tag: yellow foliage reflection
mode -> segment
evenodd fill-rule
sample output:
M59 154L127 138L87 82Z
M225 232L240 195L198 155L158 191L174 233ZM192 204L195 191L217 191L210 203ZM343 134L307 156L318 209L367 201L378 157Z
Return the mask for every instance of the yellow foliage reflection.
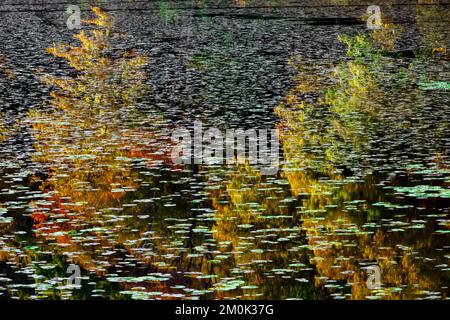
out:
M280 137L287 163L283 168L283 174L289 182L292 195L303 198L301 209L301 229L305 234L310 254L309 259L316 272L315 285L340 298L363 299L413 299L430 292L442 292L441 286L445 281L442 273L433 272L432 267L418 257L439 245L440 241L433 236L430 225L416 229L410 223L414 218L405 219L384 219L390 222L381 226L380 218L382 211L371 205L384 197L372 175L360 180L345 179L342 169L362 166L360 155L370 153L369 133L374 124L380 127L379 114L387 111L382 103L385 99L380 81L384 79L382 51L393 49L398 33L392 26L384 25L382 29L373 32L370 38L360 35L353 37L341 36L340 40L347 44L348 55L355 60L339 64L330 76L330 65L317 65L303 58L295 58L298 75L294 79L295 86L276 109L279 120ZM367 286L367 273L365 268L374 264L380 267L382 288L370 290Z
M81 244L76 232L87 227L104 223L111 216L101 213L110 208L120 208L126 204L126 194L139 188L137 173L133 173L131 164L133 158L144 158L151 162L168 161L169 156L155 152L162 150L161 146L169 144L162 138L157 129L161 119L158 115L147 115L137 109L148 90L144 69L147 59L141 55L130 51L120 54L114 50L113 39L119 37L112 32L112 23L109 16L99 8L93 7L96 19L85 21L98 29L80 32L75 38L81 43L79 47L67 45L56 45L47 51L56 57L65 59L76 72L74 76L64 77L41 75L42 80L54 88L51 94L52 108L47 111L31 111L27 121L32 125L37 152L34 159L49 166L48 177L36 177L35 182L40 183L42 191L49 196L43 200L34 202L35 209L32 215L35 225L36 235L62 244L72 244L66 251L77 250ZM101 232L93 231L93 235L105 248L114 244L109 243ZM88 269L93 269L91 257L80 258L80 263Z

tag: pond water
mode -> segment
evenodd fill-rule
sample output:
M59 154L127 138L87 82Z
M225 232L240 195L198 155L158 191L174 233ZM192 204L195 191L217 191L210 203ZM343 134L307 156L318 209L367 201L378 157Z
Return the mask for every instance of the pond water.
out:
M364 18L368 5L349 1L121 1L97 2L105 11L89 8L81 2L81 19L94 19L77 30L68 30L64 1L46 1L45 5L26 0L0 4L0 299L447 299L449 291L450 227L450 57L449 6L433 0L426 4L387 1L380 3L383 24L377 29L368 29ZM230 129L275 129L280 144L275 173L267 176L250 162L175 164L172 156L176 143L171 135L181 126L192 134L197 123L224 133Z

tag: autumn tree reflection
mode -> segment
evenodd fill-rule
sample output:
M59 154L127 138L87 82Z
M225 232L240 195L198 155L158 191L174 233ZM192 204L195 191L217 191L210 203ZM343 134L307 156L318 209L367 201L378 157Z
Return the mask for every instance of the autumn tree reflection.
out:
M74 75L63 77L41 74L42 79L53 88L50 109L31 112L27 120L32 126L37 152L34 160L48 165L48 172L34 177L33 181L45 195L44 199L30 202L33 208L32 216L36 238L44 240L43 246L50 246L57 252L96 276L106 277L111 284L118 283L125 293L138 282L150 292L162 292L169 298L179 290L170 288L164 283L173 277L199 287L204 286L206 291L211 285L208 278L197 277L199 273L209 275L214 254L207 250L199 250L202 238L197 235L195 224L180 223L180 230L173 228L170 218L191 223L191 211L172 207L170 203L165 206L164 200L172 195L172 188L160 188L165 181L183 177L181 169L173 165L170 156L171 148L170 131L161 129L166 125L162 116L142 102L149 91L145 75L146 57L131 51L122 52L116 48L124 36L115 34L110 16L98 8L93 7L97 19L86 21L96 29L81 32L74 37L81 43L79 47L66 45L55 45L47 51L56 57L65 59L75 71ZM179 208L188 208L192 205L184 199ZM164 168L170 172L163 177L156 170L164 172ZM111 270L115 270L116 276L108 276Z
M214 239L220 244L220 249L225 258L220 269L216 269L222 279L229 278L239 284L219 286L219 293L221 297L227 297L229 289L239 290L241 297L248 299L256 299L260 296L276 297L295 297L309 299L323 297L323 294L315 290L313 279L308 271L310 266L306 252L300 249L304 243L305 235L301 230L299 222L299 215L295 213L296 197L292 197L285 180L261 176L259 172L254 170L249 164L239 165L226 181L223 188L211 191L216 222L213 228Z
M33 183L38 184L46 196L42 201L32 201L34 209L32 215L36 236L55 242L69 256L86 269L102 274L108 265L108 256L103 252L118 245L123 246L131 239L119 235L126 227L125 222L127 214L132 216L142 210L143 206L126 206L130 200L127 194L138 189L141 181L138 170L132 170L135 163L150 167L156 163L168 163L169 157L160 152L170 145L159 128L162 118L157 113L140 110L142 100L149 91L144 70L147 58L133 51L121 52L115 49L115 42L124 36L113 33L111 17L100 9L93 7L96 19L85 21L96 29L81 32L75 36L81 46L55 45L47 51L56 57L65 59L74 71L72 75L63 77L41 74L43 81L52 87L51 109L31 111L27 121L32 125L36 151L35 160L48 165L48 173L34 176ZM102 249L98 254L86 249L90 242ZM124 212L123 217L114 215L115 211ZM109 232L118 232L114 236Z
M390 24L384 24L380 30L373 31L369 35L341 36L340 40L347 45L347 54L351 61L341 63L335 68L329 64L318 65L313 61L300 57L293 57L291 63L298 73L294 80L295 86L276 110L279 120L279 131L286 161L282 171L289 183L292 194L304 198L298 212L301 216L301 229L305 234L310 261L315 271L315 285L336 298L367 299L383 299L416 298L434 291L445 296L445 290L441 286L445 281L445 274L437 271L420 257L433 248L444 245L445 240L429 232L434 226L419 219L420 211L413 209L377 185L382 178L380 174L360 175L360 168L377 168L377 158L372 156L371 141L391 141L403 132L411 129L396 121L412 110L401 104L389 110L390 100L384 93L387 79L393 79L388 85L396 84L398 92L402 92L402 84L395 81L397 74L389 69L395 44L400 31ZM382 287L372 290L367 287L367 267L375 264L381 269ZM432 140L438 141L440 133L434 132ZM392 210L396 210L397 216L392 217Z

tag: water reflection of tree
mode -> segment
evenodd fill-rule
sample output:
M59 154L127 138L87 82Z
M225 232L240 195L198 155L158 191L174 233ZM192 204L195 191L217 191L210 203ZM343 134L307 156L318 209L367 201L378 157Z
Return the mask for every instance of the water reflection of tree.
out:
M291 63L298 70L312 70L321 76L311 79L306 75L306 84L301 77L296 80L298 84L290 91L284 102L276 108L276 112L280 119L279 131L288 162L303 168L328 173L336 169L336 167L345 165L353 169L357 167L362 155L369 151L368 136L372 123L376 120L378 96L382 94L377 87L373 75L363 62L353 61L341 64L335 68L334 77L324 75L319 66L310 66L311 62L297 58ZM326 92L321 88L333 81L337 82L329 86ZM329 68L326 72L332 72Z
M316 299L324 297L324 293L315 290L312 277L306 270L310 267L306 254L297 248L304 244L304 235L301 231L295 209L296 199L291 197L283 181L262 176L248 164L238 166L226 181L223 189L213 190L212 195L216 223L213 229L213 234L223 253L229 256L228 260L224 260L221 268L217 270L222 278L230 277L243 283L235 291L222 293L223 296L242 296L247 299L257 299L259 295L269 298L293 298ZM294 281L296 276L302 281Z
M65 59L74 70L70 75L63 77L44 74L40 77L53 88L51 95L51 106L45 110L32 110L26 121L31 124L36 151L34 160L45 164L49 171L35 176L30 180L34 186L39 185L45 199L32 202L33 211L31 215L37 240L44 251L48 244L53 248L55 256L63 255L89 272L103 276L108 269L129 254L133 255L136 265L144 265L147 261L138 256L134 251L137 241L148 228L148 221L138 218L143 211L148 210L148 204L129 205L135 199L128 194L136 190L137 196L145 196L138 191L142 177L139 173L139 167L164 163L168 164L170 160L169 154L162 151L169 147L168 140L160 130L161 117L143 106L144 95L149 92L145 77L146 57L132 51L121 52L115 49L122 36L113 33L111 19L104 11L94 7L95 19L86 21L94 26L93 30L79 32L75 37L81 43L80 47L68 45L55 45L47 51L56 57ZM150 178L145 182L152 187L158 183ZM134 234L131 229L139 231Z
M143 100L148 91L144 69L147 59L134 52L117 52L114 41L120 41L122 36L114 35L109 15L97 8L93 8L97 18L87 22L94 25L94 30L81 32L75 38L81 42L81 47L56 45L48 50L52 55L66 59L75 70L75 74L65 77L42 75L42 79L55 89L52 93L51 108L31 112L28 121L32 126L37 152L34 159L49 166L48 173L35 176L32 180L33 185L38 185L45 196L43 200L32 202L34 229L41 251L51 246L55 256L65 256L69 262L75 263L91 274L107 278L113 269L126 278L118 281L122 289L126 290L136 286L134 281L138 281L151 292L175 293L182 289L170 289L166 282L139 280L138 276L146 276L149 272L170 274L177 280L169 280L177 284L184 283L195 288L209 288L212 282L195 277L199 274L210 274L213 255L209 250L199 251L195 248L202 246L203 237L192 230L197 226L192 220L191 204L184 200L176 205L184 209L164 207L164 198L170 198L173 192L180 192L175 184L170 187L162 187L166 182L182 177L171 163L168 134L162 130L163 119L144 104ZM154 173L163 167L169 168L174 171L164 175ZM185 234L186 226L178 228L177 219L190 225Z
M421 258L443 243L433 235L433 224L428 224L422 228L394 232L383 226L380 219L386 215L386 211L372 207L371 203L382 201L388 196L376 185L376 179L370 176L358 181L344 179L346 170L335 170L345 168L354 170L369 163L364 163L371 151L369 142L375 134L383 133L389 138L404 129L395 121L404 108L395 111L387 110L389 102L383 94L385 85L392 87L396 75L386 69L393 64L385 53L393 50L398 33L385 30L393 27L387 24L381 30L375 31L370 36L340 37L348 46L348 55L353 60L339 64L333 76L328 77L330 65L315 66L313 62L298 57L293 64L300 74L295 80L295 86L289 93L284 102L276 110L280 120L280 135L287 164L282 168L294 196L308 195L301 204L302 229L305 233L313 264L317 273L316 285L335 293L337 297L359 299L377 296L377 298L412 298L428 292L442 292L441 286L445 281L443 273L437 272ZM378 290L370 291L366 285L367 274L364 268L374 263L380 266L383 286ZM408 220L395 222L406 227L420 214L412 209L405 214ZM375 231L366 226L374 222ZM327 90L315 89L328 86Z
M248 169L241 168L229 176L223 190L213 193L213 204L217 221L214 231L215 240L224 244L223 253L231 253L233 269L222 268L218 270L222 277L232 276L253 288L231 293L231 297L243 293L252 298L263 292L264 296L317 298L332 295L338 298L364 299L368 297L389 299L417 297L426 292L440 292L444 274L435 272L421 257L429 256L429 252L443 243L434 236L432 223L416 230L410 223L419 217L418 211L408 209L405 222L401 219L392 221L406 227L402 233L381 225L382 218L389 219L390 212L371 205L389 198L377 185L378 178L369 175L362 179L344 179L350 173L360 173L361 168L370 168L371 141L375 135L385 135L388 140L393 138L402 128L396 120L406 112L402 105L395 110L386 110L391 102L385 92L395 84L401 86L394 66L399 62L392 59L396 54L396 43L403 29L386 21L380 30L373 31L368 36L360 35L353 37L341 36L340 40L348 46L349 61L341 63L336 67L330 64L318 65L313 61L296 56L291 59L291 65L299 73L294 78L295 86L276 110L280 120L279 131L286 161L282 175L289 182L290 192L282 188L271 188L272 184ZM284 284L279 278L270 279L269 274L278 267L289 269L297 263L313 270L303 281L309 285ZM382 271L382 289L372 291L367 288L366 281L368 275L365 268L376 263ZM265 231L278 232L282 229L289 230L298 237L277 244L276 237L267 242L256 237ZM282 200L290 197L302 199L300 211L284 205ZM288 219L263 220L263 215L284 216ZM257 261L267 261L259 266Z
M370 177L358 183L342 183L341 187L335 188L328 194L312 193L310 198L303 203L303 230L305 230L318 276L325 277L325 280L318 280L316 284L322 287L331 282L336 282L348 287L349 297L353 299L363 299L371 295L379 294L379 298L412 298L420 296L420 290L424 292L441 291L440 285L444 282L442 273L437 272L420 257L428 256L431 248L439 247L442 242L433 235L433 225L428 225L423 229L406 229L402 232L394 232L385 226L381 228L382 218L390 220L389 213L369 205L386 197L375 185L375 181ZM366 287L367 274L364 268L375 263L380 267L381 273L382 289L371 291ZM405 222L396 221L400 226L408 226L411 220L419 219L419 213L411 210L407 212L409 217ZM371 224L378 225L374 231L367 225Z
M114 53L112 43L114 36L111 32L111 22L109 16L98 8L93 8L97 19L87 21L98 28L87 32L82 31L74 37L82 43L80 47L65 45L56 45L47 51L55 56L66 59L71 67L76 70L76 75L68 77L60 77L42 74L42 79L54 88L51 94L52 108L48 111L35 110L30 112L29 122L32 123L37 152L36 160L49 164L49 178L43 184L44 190L50 193L57 189L52 206L61 208L64 197L71 199L75 211L83 214L92 213L96 207L104 207L117 201L124 193L111 194L111 188L132 188L136 185L131 181L130 171L119 158L128 155L126 143L134 144L126 136L140 123L132 123L138 115L137 106L147 91L143 82L145 75L143 69L146 58L133 52L126 52L120 56Z

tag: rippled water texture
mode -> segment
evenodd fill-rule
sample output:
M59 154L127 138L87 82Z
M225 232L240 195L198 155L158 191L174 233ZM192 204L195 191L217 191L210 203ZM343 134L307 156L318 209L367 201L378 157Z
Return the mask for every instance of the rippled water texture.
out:
M380 1L382 23L379 29L366 28L367 6L359 1L169 1L96 1L105 11L89 8L86 0L81 3L82 30L68 30L64 1L20 1L1 1L0 10L0 298L41 299L447 299L449 290L450 226L450 100L449 5L433 1ZM263 175L257 167L238 159L227 164L175 164L171 157L176 143L171 136L181 126L193 132L195 120L202 123L203 131L213 127L224 133L229 129L274 129L280 142L279 161L275 175Z

